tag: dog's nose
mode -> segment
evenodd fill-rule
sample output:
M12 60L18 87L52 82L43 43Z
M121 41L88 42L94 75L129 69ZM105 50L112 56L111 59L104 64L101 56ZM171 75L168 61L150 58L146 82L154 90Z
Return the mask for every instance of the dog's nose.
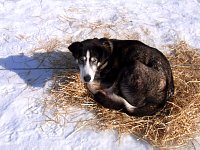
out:
M90 75L86 75L85 77L84 75L84 80L85 82L89 82L91 80L91 76Z

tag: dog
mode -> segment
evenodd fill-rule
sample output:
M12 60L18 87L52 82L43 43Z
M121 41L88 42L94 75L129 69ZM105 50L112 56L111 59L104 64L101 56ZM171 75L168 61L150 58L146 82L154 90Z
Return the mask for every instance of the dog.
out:
M168 100L174 95L174 84L172 72L169 61L167 59L160 51L136 40L122 40L102 38L100 39L95 38L93 39L88 39L81 42L74 42L68 47L79 66L81 79L86 85L88 90L92 95L95 101L105 107L108 108L122 111L132 116L150 116L155 114L163 108Z

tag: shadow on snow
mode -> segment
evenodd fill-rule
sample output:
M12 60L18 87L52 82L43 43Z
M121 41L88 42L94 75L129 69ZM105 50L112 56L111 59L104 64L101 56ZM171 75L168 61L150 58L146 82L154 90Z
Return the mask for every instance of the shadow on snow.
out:
M77 68L73 59L70 52L66 52L57 51L53 52L41 53L35 53L31 56L27 56L23 54L9 56L5 58L0 58L0 70L9 70L16 73L20 78L24 80L26 84L35 87L42 87L46 84L44 83L51 78L53 74L59 71L69 69L73 69Z

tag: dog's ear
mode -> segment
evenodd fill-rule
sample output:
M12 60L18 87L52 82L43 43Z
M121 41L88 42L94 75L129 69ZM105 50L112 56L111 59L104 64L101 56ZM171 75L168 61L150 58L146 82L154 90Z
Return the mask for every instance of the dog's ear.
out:
M99 39L101 45L105 47L106 48L110 48L110 43L109 39L105 38L100 38L102 39Z
M111 41L109 39L105 38L101 38L100 40L99 38L100 43L102 46L103 48L104 46L104 53L103 51L104 58L108 58L112 53L113 49L113 45Z
M83 46L84 45L80 42L75 42L71 44L68 48L73 54L78 50L82 48Z

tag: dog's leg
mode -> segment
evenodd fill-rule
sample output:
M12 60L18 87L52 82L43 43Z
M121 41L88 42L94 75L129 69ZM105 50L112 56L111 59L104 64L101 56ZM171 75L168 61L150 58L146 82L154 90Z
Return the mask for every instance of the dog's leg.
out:
M97 92L94 96L95 100L103 106L107 108L119 110L121 110L125 108L127 110L131 112L137 107L135 107L131 105L123 98L117 95L112 92L111 93L107 91L106 91L101 90Z
M98 91L94 96L94 98L98 103L107 108L118 110L121 110L129 115L134 116L139 116L137 117L145 116L149 116L153 115L157 112L163 108L164 104L163 105L155 103L153 102L157 102L157 100L153 98L150 98L146 101L148 101L144 106L140 107L135 107L130 104L123 98L115 94L109 94L104 91L100 90L102 91Z
M144 116L151 116L155 114L159 111L164 107L164 104L157 105L159 104L148 102L150 103L146 103L144 106L136 108L132 111L126 110L124 111L129 115L141 117ZM148 101L156 102L158 100L152 100L154 99Z
M148 67L153 68L159 71L160 70L162 70L165 75L166 79L166 90L167 88L166 100L168 100L174 93L174 85L173 76L171 70L170 65L169 63L169 67L163 66L164 65L159 62L160 61L155 60L151 60L153 61L149 61L147 65ZM163 67L165 67L164 71L163 68Z
M124 104L123 106L123 102L117 99L114 100L113 98L113 100L109 97L102 91L98 91L94 96L95 101L96 101L103 106L107 108L119 110L123 108Z

